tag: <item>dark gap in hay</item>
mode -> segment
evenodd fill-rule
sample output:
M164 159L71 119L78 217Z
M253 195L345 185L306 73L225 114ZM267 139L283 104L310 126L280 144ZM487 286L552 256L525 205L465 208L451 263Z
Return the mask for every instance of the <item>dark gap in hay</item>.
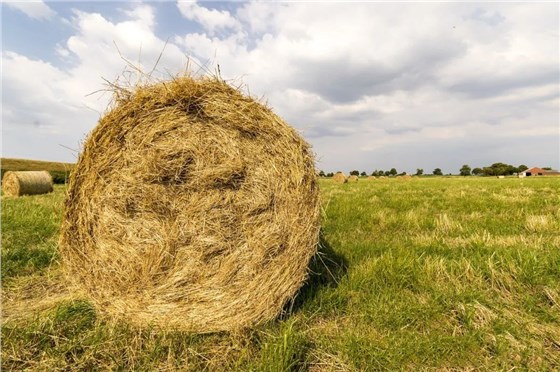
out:
M127 199L125 203L125 209L123 214L127 216L126 217L130 218L134 218L139 212L138 206L135 200L133 200Z
M240 189L245 181L246 175L246 169L240 169L242 170L232 172L231 174L226 177L222 178L216 178L212 186L212 187L216 189L236 191Z
M257 137L258 135L258 133L254 131L250 130L240 130L239 132L241 136L241 137L249 139L253 139Z

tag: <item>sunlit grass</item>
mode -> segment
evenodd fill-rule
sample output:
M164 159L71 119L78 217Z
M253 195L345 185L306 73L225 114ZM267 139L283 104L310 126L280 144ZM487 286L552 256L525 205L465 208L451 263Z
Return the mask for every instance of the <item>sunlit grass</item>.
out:
M2 367L6 369L31 369L246 370L287 371L291 370L460 369L499 370L552 370L560 368L560 181L556 178L467 178L416 178L406 182L388 179L337 185L325 179L320 182L323 203L322 254L314 259L309 283L280 319L252 330L199 336L176 332L134 329L122 324L108 324L98 316L87 300L70 296L65 291L59 274L56 244L64 190L58 187L52 195L2 200L3 352Z

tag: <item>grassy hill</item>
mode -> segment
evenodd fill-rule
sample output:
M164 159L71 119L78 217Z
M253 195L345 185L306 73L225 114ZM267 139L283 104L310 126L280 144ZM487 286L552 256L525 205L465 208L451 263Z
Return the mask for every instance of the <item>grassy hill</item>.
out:
M334 371L397 370L554 370L560 369L560 183L554 178L466 178L453 178L362 180L353 184L335 184L330 180L320 180L323 209L321 253L311 263L312 276L281 318L258 327L237 332L200 335L150 329L136 329L125 324L113 324L84 297L67 293L61 271L57 243L65 186L56 186L53 194L2 200L2 368L8 370L169 370Z
M56 183L64 183L75 164L71 163L53 162L23 159L5 158L0 158L1 176L2 178L6 171L26 171L47 170L53 177L53 181Z

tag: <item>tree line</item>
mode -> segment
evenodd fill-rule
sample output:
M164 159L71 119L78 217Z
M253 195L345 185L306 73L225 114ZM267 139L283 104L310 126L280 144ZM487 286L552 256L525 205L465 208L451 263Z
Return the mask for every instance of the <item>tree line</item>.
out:
M471 168L468 164L464 164L459 170L459 175L464 176L468 176L472 175L479 176L488 176L513 175L524 171L529 168L523 164L516 166L498 162L488 166ZM399 173L396 168L392 168L389 170L375 170L369 174L364 171L352 170L349 175L362 176L367 176L369 175L378 177L381 176L395 176L408 174L404 172ZM330 177L334 176L334 172L325 173L322 169L318 176L325 177ZM439 176L443 175L441 168L436 168L432 171L432 175ZM414 175L419 176L424 175L424 170L418 167ZM546 167L542 169L551 169Z

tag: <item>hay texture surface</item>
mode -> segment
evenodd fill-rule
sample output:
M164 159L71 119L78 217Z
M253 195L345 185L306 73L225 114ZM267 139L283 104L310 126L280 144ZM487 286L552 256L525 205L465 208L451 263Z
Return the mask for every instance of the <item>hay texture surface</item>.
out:
M352 183L358 182L359 178L358 176L352 175L348 177L347 182Z
M116 91L114 107L100 121L88 138L71 178L60 242L61 254L68 277L78 289L87 292L100 312L114 319L123 318L136 325L178 329L201 333L242 328L276 317L287 301L293 297L306 279L309 260L316 252L319 230L319 203L313 156L308 145L296 132L269 109L218 79L181 77L170 81Z
M4 174L2 181L2 188L4 195L9 196L35 195L49 193L53 191L53 183L51 175L46 171L9 171Z
M347 178L344 173L340 172L337 172L333 177L333 181L336 183L345 183L347 182Z

